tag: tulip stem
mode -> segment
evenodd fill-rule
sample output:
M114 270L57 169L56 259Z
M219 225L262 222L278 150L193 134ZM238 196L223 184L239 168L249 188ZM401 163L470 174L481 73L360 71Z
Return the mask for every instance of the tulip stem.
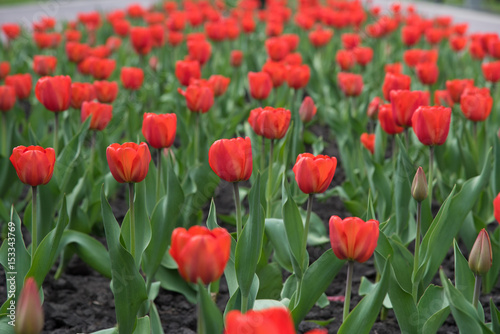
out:
M482 277L477 274L475 274L475 283L474 287L473 300L472 302L475 309L477 309L478 303L479 298L481 289L481 283Z
M2 116L2 125L1 129L2 133L2 150L1 152L4 157L7 157L7 134L6 123L7 121L5 112L0 112Z
M236 215L237 236L237 241L238 239L239 241L242 230L241 206L239 192L239 186L238 182L233 182L234 200L235 201Z
M431 215L432 214L432 210L433 190L433 175L434 155L434 146L430 146L429 165L429 180L428 185L429 189L428 194L431 211Z
M416 274L418 269L419 263L419 251L420 247L421 227L421 202L417 202L417 224L416 228L415 247L414 256L413 279L413 288L412 293L414 300L416 304L418 300L418 280L416 280Z
M248 308L248 295L246 295L246 296L242 294L241 297L241 313L246 313Z
M58 149L58 136L59 118L59 113L57 112L55 112L55 124L54 133L53 146L56 155L57 157Z
M32 234L31 255L31 265L33 265L34 258L35 254L35 251L37 247L37 215L36 217L37 211L37 186L32 186Z
M352 284L353 272L354 262L351 260L348 261L348 266L346 284L345 299L344 304L343 317L343 321L344 323L346 319L349 314L350 306L351 293L352 289Z
M200 133L199 135L200 128L200 124L199 126L200 120L200 114L198 111L195 116L196 118L195 138L195 144L194 142L195 148L194 146L195 163L198 164L199 160L199 148L200 142L199 144L200 138Z
M134 183L129 183L129 204L130 226L130 239L131 253L134 259L135 260L136 260L135 247L135 220L134 199Z
M161 177L161 170L162 154L162 150L161 148L157 150L158 154L157 168L156 191L156 202L158 202L160 198Z
M305 220L304 232L302 242L302 250L303 254L302 258L304 259L307 253L306 251L307 247L307 241L309 229L311 212L312 212L313 196L312 192L308 197L307 205L306 222Z
M275 140L271 139L270 148L270 155L268 173L267 188L266 193L267 199L266 218L271 218L272 193L273 168L273 157L274 145L274 141ZM266 155L262 155L263 158Z
M267 139L263 136L262 135L261 148L261 153L260 168L260 172L262 173L265 167L265 139Z

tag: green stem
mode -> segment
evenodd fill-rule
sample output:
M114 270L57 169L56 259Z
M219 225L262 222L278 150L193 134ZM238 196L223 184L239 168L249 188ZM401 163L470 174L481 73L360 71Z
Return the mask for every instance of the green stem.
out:
M33 267L33 263L36 247L37 249L37 186L32 186L32 235L31 256L31 264Z
M307 205L307 211L303 237L302 242L302 247L303 254L302 258L304 259L306 255L307 243L308 231L309 233L310 218L312 210L313 198L313 194L309 194Z
M237 236L237 241L238 239L239 241L242 230L242 224L241 209L241 205L239 193L239 186L238 182L233 182L233 186L234 198L236 210L236 216Z
M428 185L429 189L428 193L430 206L431 210L431 214L432 214L432 210L433 190L433 175L434 155L434 146L430 146L429 165L429 180Z
M248 296L244 296L242 293L241 300L241 313L246 313L248 309Z
M351 259L348 262L348 267L346 283L345 299L344 304L343 317L343 321L344 323L346 319L349 314L350 307L350 303L352 287L353 269L354 263Z
M93 180L94 167L95 161L95 153L96 139L96 135L97 131L93 130L92 131L91 143L90 160L90 172L89 170L90 179Z
M273 158L274 144L274 140L272 139L271 138L270 151L269 165L268 172L267 189L266 191L267 199L266 218L271 218L272 195L272 191L273 171Z
M202 318L201 305L202 304L198 303L197 308L197 333L200 334L205 334L205 332L202 325Z
M260 172L262 173L265 167L265 139L267 139L263 136L260 138L262 139L261 144L261 151L260 168Z
M481 281L482 279L480 275L475 274L475 281L473 299L473 305L475 309L477 309L478 303L479 298L481 289Z
M58 149L58 136L59 118L59 113L57 112L55 112L55 124L54 133L53 146L56 155L57 157Z
M130 235L131 253L134 259L135 260L136 260L135 247L135 220L134 199L134 183L129 183L129 204L130 226Z
M5 112L0 112L2 116L2 124L1 128L2 134L2 150L1 152L4 157L7 157L7 134L6 123L7 121Z
M158 154L157 168L156 187L156 202L158 202L160 198L161 177L161 170L162 154L162 150L161 148L157 150Z
M199 123L200 121L200 113L197 112L195 117L196 117L195 137L195 153L194 151L195 157L195 163L198 164L199 160L199 148L200 142L199 144L200 138L200 133L199 135L200 127Z
M421 237L421 202L417 202L417 222L415 242L414 260L413 277L414 280L412 293L414 300L416 304L418 300L418 284L419 284L418 280L415 279L419 264L420 235Z

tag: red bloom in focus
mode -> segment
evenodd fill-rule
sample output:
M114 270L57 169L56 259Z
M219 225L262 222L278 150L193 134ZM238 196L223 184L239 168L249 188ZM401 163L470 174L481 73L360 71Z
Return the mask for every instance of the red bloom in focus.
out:
M322 47L329 43L332 38L334 34L333 30L329 29L323 29L321 25L317 25L319 26L314 30L310 32L308 36L311 44L315 47L317 48Z
M21 29L19 25L14 23L7 23L2 25L2 30L9 40L13 40L17 38L20 35Z
M363 145L366 149L370 151L371 154L374 154L375 148L375 134L372 134L364 133L360 136L360 140Z
M397 74L402 74L402 64L398 62L397 63L387 64L384 67L385 74L386 73Z
M103 59L92 57L90 57L91 60L89 66L92 77L97 80L107 80L114 70L116 66L116 61L113 59Z
M212 106L214 102L214 94L212 89L208 83L203 83L199 81L193 81L186 89L186 91L182 91L179 87L178 92L185 97L187 106L190 111L198 113L205 113L209 111Z
M342 50L337 50L336 57L336 61L339 65L342 71L347 71L351 69L356 63L356 57L353 51L340 49Z
M211 55L211 45L208 41L204 40L188 40L187 44L189 56L190 60L194 60L198 61L201 66L202 66L207 62Z
M1 63L0 61L0 80L3 80L10 72L10 63L6 61L2 61Z
M404 131L404 128L397 125L394 119L392 109L392 104L384 104L379 106L378 113L378 119L381 127L387 134L392 135L400 133Z
M493 61L495 62L483 63L482 65L482 69L485 80L494 83L500 81L500 61Z
M417 108L421 106L427 106L429 103L430 95L428 91L420 91L398 90L393 90L390 95L390 99L392 107L393 116L396 124L403 127L412 127L412 117Z
M350 96L348 97L357 96L361 94L363 87L363 79L361 75L351 73L339 72L337 75L337 80L340 87L345 96Z
M112 105L99 103L100 102L92 102L84 101L81 107L81 119L82 123L89 117L91 116L90 129L101 131L107 126L110 121L112 117Z
M385 99L390 102L391 97L390 92L393 90L410 90L411 79L409 76L402 74L396 74L386 73L384 81L382 88L383 94Z
M465 89L460 98L460 103L461 109L466 118L470 120L475 122L482 121L486 120L491 112L493 101L488 88L482 88L470 87Z
M286 55L290 52L289 46L285 39L281 37L271 37L266 40L265 44L268 56L274 61L280 61L284 59Z
M439 71L438 67L435 63L431 62L426 62L428 63L421 63L417 64L415 68L417 73L418 78L421 83L425 85L430 85L434 84L437 80L438 79Z
M314 102L310 96L306 96L308 97L305 97L299 109L299 114L302 122L305 123L310 122L315 115L317 111L317 107L315 106Z
M84 101L92 101L95 97L95 90L93 85L89 83L83 83L73 82L71 85L71 107L76 109L80 109Z
M14 148L11 157L10 155L10 160L13 165L20 180L24 183L33 186L43 185L48 183L52 177L56 158L55 151L51 148L45 149L39 146L19 146Z
M5 112L10 111L8 110L12 109L15 104L16 100L16 96L14 88L6 85L7 86L0 86L0 111Z
M360 263L366 262L372 255L377 245L379 234L379 222L373 219L366 222L359 218L355 217L348 217L343 220L337 216L332 216L329 221L330 235L330 239L333 251L340 260L347 259L351 261L356 261Z
M308 84L310 77L310 69L308 65L302 64L304 65L291 66L289 69L287 77L287 82L289 87L295 89L299 89L304 87Z
M473 87L474 85L474 80L472 79L456 79L452 80L447 80L446 83L446 88L448 91L454 103L460 102L460 98L464 90L469 87Z
M266 108L257 108L252 110L248 119L248 121L257 135L270 139L280 139L284 137L289 127L291 116L290 111L284 108L264 107Z
M140 89L144 79L144 73L142 69L141 68L131 67L122 67L120 77L122 84L123 85L125 89L136 90Z
M449 41L450 47L455 51L457 52L463 50L465 47L467 43L467 38L462 36L454 36L449 39Z
M500 192L493 201L494 212L494 216L498 223L500 224Z
M113 176L118 183L137 183L143 181L148 172L151 155L147 144L143 142L139 144L129 142L121 145L117 143L112 144L106 148L106 154L108 165Z
M76 63L80 63L82 61L87 57L90 52L90 46L86 44L82 44L75 42L67 42L65 47L67 58L68 56L69 61Z
M5 79L5 85L13 87L16 93L16 97L21 100L26 99L30 96L31 91L32 87L32 78L30 74L26 73L27 74L18 74L7 76Z
M177 117L175 113L168 114L164 114L144 113L143 117L142 132L148 143L153 147L157 149L167 148L171 146L174 142L176 133L177 123Z
M230 65L233 67L238 67L241 65L243 58L243 52L240 50L232 50L230 54Z
M401 31L401 37L404 44L409 47L414 45L418 43L420 39L421 35L421 32L419 27L415 26L404 26Z
M449 108L453 107L454 103L454 102L448 90L436 90L434 93L434 104L440 106L451 107Z
M104 103L112 103L116 98L118 91L118 85L116 82L102 81L94 81L93 85L94 85L95 94L99 102Z
M57 63L57 58L53 56L37 55L35 55L33 59L33 68L34 72L41 76L51 75L54 71Z
M189 85L191 79L197 79L201 78L201 74L200 63L197 61L186 60L182 61L182 60L176 62L175 70L175 74L181 85L185 86Z
M226 317L224 334L262 334L266 333L279 334L296 334L294 323L291 315L287 308L279 307L274 307L257 311L251 310L243 314L238 310L229 311ZM311 330L308 334L312 334Z
M170 254L177 264L180 275L187 281L193 283L197 283L200 279L205 285L218 280L222 275L230 255L231 245L231 237L227 230L221 228L217 228L210 230L203 226L194 226L187 230L181 227L176 229L172 232Z
M361 38L358 34L352 33L345 33L341 35L342 44L344 49L349 50L351 50L358 46L361 42Z
M448 135L451 118L451 108L436 106L422 106L416 110L412 117L412 127L417 137L421 143L428 146L435 145L443 145Z
M250 138L240 138L226 139L221 139L214 142L209 149L209 164L213 171L222 179L228 182L236 182L248 180L252 173L252 150Z
M258 100L262 100L267 98L273 86L273 84L270 75L266 72L249 72L248 75L249 86L250 94L253 98Z
M39 102L43 104L45 108L53 112L61 112L66 110L69 108L71 100L71 78L68 76L60 76L50 77L46 76L39 79L35 88L35 94Z
M217 97L223 95L226 91L230 82L230 78L225 77L221 75L211 75L209 79L208 80L209 85L211 86L215 97Z
M262 66L262 71L268 73L271 78L273 85L274 88L279 87L284 83L287 77L287 69L285 65L281 62L268 61Z
M364 66L365 66L372 61L373 57L373 50L369 47L357 47L353 50L356 60L356 61L359 65Z
M296 181L301 191L306 194L317 193L322 193L326 191L330 184L334 176L337 164L337 160L335 157L331 157L324 155L315 156L309 153L298 154L296 162L293 168L293 173L294 171Z

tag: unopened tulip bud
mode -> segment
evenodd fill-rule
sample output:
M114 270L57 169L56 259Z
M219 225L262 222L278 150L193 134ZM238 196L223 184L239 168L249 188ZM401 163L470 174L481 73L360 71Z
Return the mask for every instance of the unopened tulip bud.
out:
M20 294L19 301L16 312L17 317L16 319L15 332L19 334L37 334L42 332L44 321L44 316L39 295L37 284L33 277L28 277Z
M306 123L312 120L317 111L317 107L315 106L314 102L311 97L307 96L303 101L299 109L299 114L302 121L302 122Z
M469 260L469 266L473 273L477 275L483 276L488 272L492 265L492 251L490 239L488 234L484 228L480 232L474 244L470 253Z
M423 167L419 167L417 171L413 180L411 190L413 198L418 202L421 202L427 198L428 194L428 186L425 174L422 168Z

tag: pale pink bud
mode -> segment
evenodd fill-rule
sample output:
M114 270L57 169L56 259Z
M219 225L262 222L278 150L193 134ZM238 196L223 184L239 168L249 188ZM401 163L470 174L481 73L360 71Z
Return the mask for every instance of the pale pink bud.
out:
M19 334L38 334L42 331L44 323L44 316L39 294L39 290L36 282L33 277L29 277L25 282L23 289L21 291L16 312L16 317L15 332Z
M300 107L299 112L300 117L303 123L306 123L312 120L317 111L317 109L311 97L307 96L303 101Z

